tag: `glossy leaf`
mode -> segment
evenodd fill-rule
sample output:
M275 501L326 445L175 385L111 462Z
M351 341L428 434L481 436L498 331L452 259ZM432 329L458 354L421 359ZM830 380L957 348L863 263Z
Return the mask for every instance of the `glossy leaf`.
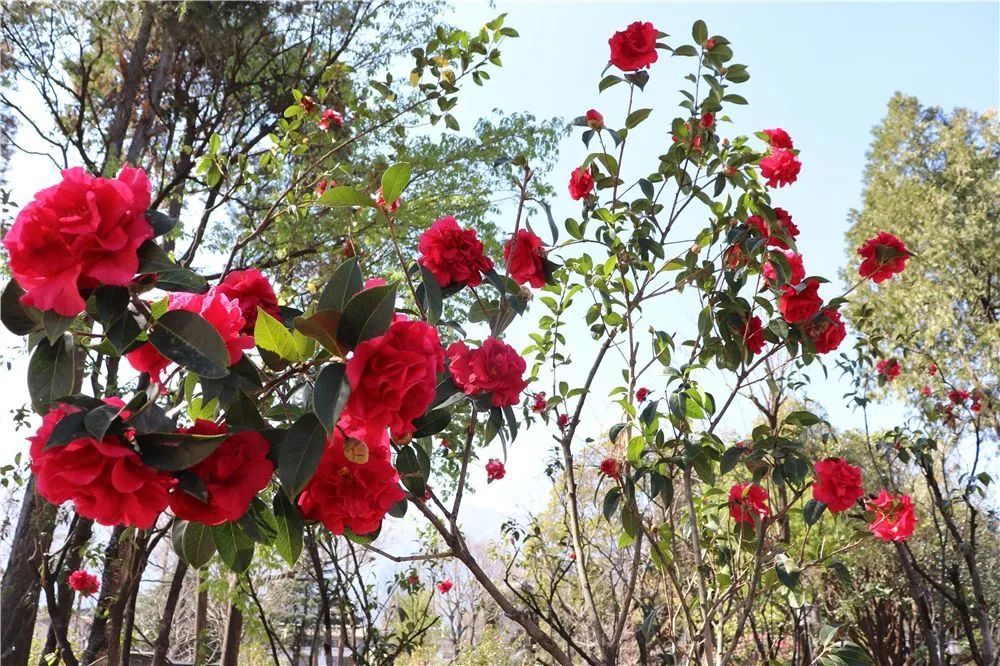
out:
M156 321L149 333L149 340L160 353L170 360L206 378L223 378L229 373L229 353L222 338L216 329L206 320L196 313L185 310L174 310L165 313Z

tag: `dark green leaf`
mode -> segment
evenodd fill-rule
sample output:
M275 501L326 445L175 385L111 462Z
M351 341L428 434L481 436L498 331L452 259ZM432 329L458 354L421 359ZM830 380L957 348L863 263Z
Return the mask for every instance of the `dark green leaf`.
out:
M428 412L419 418L414 420L413 424L416 430L413 434L414 438L428 437L436 434L442 431L448 426L451 421L451 413L446 409L437 409Z
M140 456L145 464L158 469L169 471L178 471L188 469L205 459L214 452L225 438L226 434L212 435L198 435L173 432L171 433L145 433L136 435Z
M395 285L385 285L363 290L351 298L344 308L338 327L337 337L339 341L352 348L361 342L382 335L390 326L395 310L395 299L396 289Z
M228 374L229 356L225 343L216 329L206 320L196 313L185 310L174 310L165 313L156 321L149 334L149 340L164 357L206 378L222 378Z
M302 550L303 544L303 522L298 510L289 500L283 489L278 489L275 493L272 504L277 527L277 535L274 545L278 553L290 566L294 566Z
M150 224L153 230L154 237L165 235L174 229L177 225L179 221L177 218L171 217L159 211L153 210L147 210L146 215L147 220Z
M86 412L78 411L65 416L58 421L52 430L48 441L43 448L43 450L65 445L74 440L83 437L90 437L85 425L85 420Z
M440 320L443 309L443 297L440 285L434 274L424 266L419 266L423 282L421 286L418 290L418 295L422 300L427 322L432 325L436 325Z
M113 405L105 404L86 412L84 420L84 424L88 432L97 440L103 440L106 434L120 414L122 409Z
M326 431L317 416L311 413L306 413L293 424L279 444L271 449L276 463L278 478L291 497L297 497L314 473L324 452L326 444Z
M399 450L396 460L396 466L403 484L411 493L419 498L425 494L426 490L426 481L413 446L406 446Z
M695 21L692 27L692 36L695 43L701 45L708 39L708 33L706 23L701 19Z
M320 296L317 307L317 311L330 310L342 311L348 300L355 294L362 291L364 280L356 257L352 257L338 266Z
M195 293L204 293L208 288L207 280L190 270L180 266L170 259L166 252L152 240L147 240L137 251L140 263L137 273L141 275L155 275L157 286L167 291L179 291Z
M621 497L621 490L617 487L613 487L606 495L603 502L603 514L606 520L610 522L612 518L617 512Z
M726 450L722 457L720 465L720 473L725 474L733 470L736 466L741 458L744 451L742 447L735 446Z
M19 336L26 335L37 330L41 327L41 312L34 308L20 304L20 297L25 293L14 280L10 280L5 287L0 298L0 320L6 328L14 334Z
M212 528L200 523L178 520L173 523L171 538L173 547L178 556L191 567L198 569L208 564L215 552L215 545Z
M76 356L73 350L71 338L65 337L57 340L54 344L45 339L40 340L29 360L27 378L27 385L33 408L39 414L45 414L51 405L57 398L73 393L77 379Z
M227 522L212 528L212 535L221 560L225 563L228 568L237 573L243 573L248 569L252 560L255 546L254 541L241 530L235 522Z
M269 546L274 544L278 536L278 528L275 517L270 508L258 497L254 497L247 511L237 522L241 529L256 542Z
M807 526L811 526L819 521L823 513L828 506L824 503L814 499L810 499L806 503L803 509L803 518Z
M346 365L338 363L331 363L323 368L317 376L312 396L313 410L328 434L332 434L335 426L345 406L350 394L350 387L345 377Z

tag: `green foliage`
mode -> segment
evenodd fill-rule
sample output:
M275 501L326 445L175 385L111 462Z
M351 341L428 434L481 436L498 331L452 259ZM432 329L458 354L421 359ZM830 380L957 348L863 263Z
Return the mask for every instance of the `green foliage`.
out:
M890 354L896 337L927 356L906 361L899 385L921 387L927 367L933 361L960 379L996 377L1000 369L1000 329L997 325L1000 309L996 286L1000 278L1000 236L996 233L1000 220L1000 173L997 168L997 156L1000 151L1000 130L995 111L980 113L964 108L947 113L938 108L923 106L914 98L898 94L890 101L886 117L873 131L873 143L867 162L863 207L850 213L851 226L847 234L848 257L845 278L856 282L859 257L854 253L864 240L881 231L891 230L914 254L902 274L877 286L866 282L859 287L848 315L854 326L886 336L882 348Z

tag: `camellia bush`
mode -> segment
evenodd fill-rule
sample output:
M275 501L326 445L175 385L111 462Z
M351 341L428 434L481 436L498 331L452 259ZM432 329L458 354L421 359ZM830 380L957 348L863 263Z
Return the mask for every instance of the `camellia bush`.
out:
M749 660L759 635L753 625L757 599L777 595L802 608L800 578L811 570L836 570L838 548L815 536L824 522L887 548L908 540L918 520L912 501L840 454L815 460L800 433L825 421L808 410L777 413L734 442L722 438L719 424L748 387L764 383L774 367L810 366L838 348L847 334L840 314L847 301L796 252L797 223L782 205L782 189L793 186L804 163L792 137L781 128L729 137L730 116L748 101L736 91L750 77L727 39L698 21L687 40L638 21L611 36L609 63L597 86L604 95L628 98L625 117L612 118L590 109L573 123L587 149L567 180L580 214L538 233L528 225L528 207L549 211L533 194L534 170L522 154L498 162L520 195L502 256L488 256L481 238L444 210L412 248L396 233L415 174L407 161L390 165L376 182L333 182L296 160L298 141L325 141L331 154L366 132L299 91L262 162L287 159L298 175L249 234L236 241L212 280L195 272L161 241L178 221L150 207L151 183L142 168L126 165L112 178L73 168L22 208L4 240L13 279L3 292L3 323L31 346L26 389L42 424L28 437L36 493L53 505L71 503L77 517L115 528L119 557L139 557L163 538L192 569L219 560L240 581L256 558L271 550L291 569L319 530L376 550L383 525L414 511L445 550L426 557L457 561L501 613L520 628L538 659L558 664L644 661L650 636L667 630L673 643L656 647L674 663L725 664ZM522 429L542 430L554 439L553 475L563 486L569 557L563 573L582 612L582 626L541 587L512 586L488 571L462 532L461 511L473 461L491 440L515 447ZM345 257L322 287L289 306L261 267L241 263L242 253L288 206L299 216L347 211L354 225L378 228L399 264L389 272L370 271L363 248L346 242ZM476 34L449 32L417 54L412 82L447 122L462 78L481 80L500 37L517 35L499 20ZM50 611L58 609L57 581L84 595L101 592L100 611L109 617L108 662L123 663L121 597L138 590L135 575L67 571L59 552L45 554L37 575ZM580 454L597 447L603 513L626 564L611 580L595 566L583 530ZM879 283L903 271L911 254L890 228L859 248L858 280ZM864 664L870 657L832 624L819 624L808 663ZM667 123L644 91L651 77L675 75L686 68L680 113ZM632 165L627 159L633 133L656 120L663 152L653 164ZM80 663L63 622L55 622L56 652L64 664ZM538 321L529 341L504 337L513 321ZM594 402L619 415L614 426L585 420ZM515 568L529 533L511 528L509 562ZM484 465L490 482L504 479L506 461L494 456ZM355 652L358 660L393 660L370 644ZM597 376L614 377L610 397L593 391ZM454 466L454 479L436 479L442 455ZM657 605L643 602L645 585L664 590ZM238 640L223 650L223 663L238 663ZM118 365L132 367L137 380L118 382ZM689 331L676 314L687 308L697 311ZM595 345L590 355L571 346L587 338ZM440 579L436 594L452 594L452 581ZM878 370L890 379L896 368L887 360ZM403 588L418 593L416 570Z

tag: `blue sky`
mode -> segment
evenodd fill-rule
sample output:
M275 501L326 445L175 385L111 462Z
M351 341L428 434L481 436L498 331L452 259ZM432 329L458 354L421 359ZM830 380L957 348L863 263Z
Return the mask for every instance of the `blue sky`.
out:
M872 127L883 117L888 99L896 90L918 97L924 104L981 109L997 106L1000 53L997 3L697 3L498 3L494 8L484 3L461 3L440 18L471 31L501 11L522 36L505 44L502 67L483 88L469 86L456 113L465 128L495 108L570 119L593 107L602 111L612 125L621 125L626 103L620 86L599 95L596 87L608 57L607 38L634 20L647 20L671 36L670 43L689 39L691 23L699 17L707 22L711 34L722 34L732 41L737 61L749 66L752 78L738 89L751 105L732 109L734 124L719 130L732 136L778 125L791 132L805 165L797 184L779 191L774 202L790 211L802 232L798 242L810 272L834 277L846 259L843 240L848 210L860 202L862 172ZM542 473L551 433L534 428L524 434L510 451L509 477L468 498L470 532L476 537L495 533L503 517L537 508L549 490ZM651 81L639 105L656 109L628 150L627 163L636 165L635 175L651 170L665 143L666 126L679 110L677 92L695 59L662 57L651 69ZM580 212L564 192L569 173L587 154L576 132L565 141L552 179L561 197L552 203L557 221ZM10 171L15 200L27 201L38 186L40 174L52 172L43 162L19 155ZM859 417L842 406L843 386L831 381L811 390L840 427L856 425ZM588 413L590 436L605 430L615 416L600 405L606 392L598 391ZM20 379L0 394L0 416L26 401ZM0 430L10 445L0 450L0 462L25 449L23 434L9 435L9 421ZM738 407L726 426L734 433L753 424L753 413ZM669 330L690 324L683 308L657 325ZM523 347L530 325L512 328L511 343ZM876 415L886 423L900 413L890 407ZM18 342L4 332L0 341L8 349ZM16 362L11 374L22 378L25 364ZM580 339L578 355L586 357L588 341ZM477 482L486 478L481 466L472 473ZM835 295L835 285L826 285L825 298ZM497 443L486 455L500 456ZM513 215L497 221L512 225Z

